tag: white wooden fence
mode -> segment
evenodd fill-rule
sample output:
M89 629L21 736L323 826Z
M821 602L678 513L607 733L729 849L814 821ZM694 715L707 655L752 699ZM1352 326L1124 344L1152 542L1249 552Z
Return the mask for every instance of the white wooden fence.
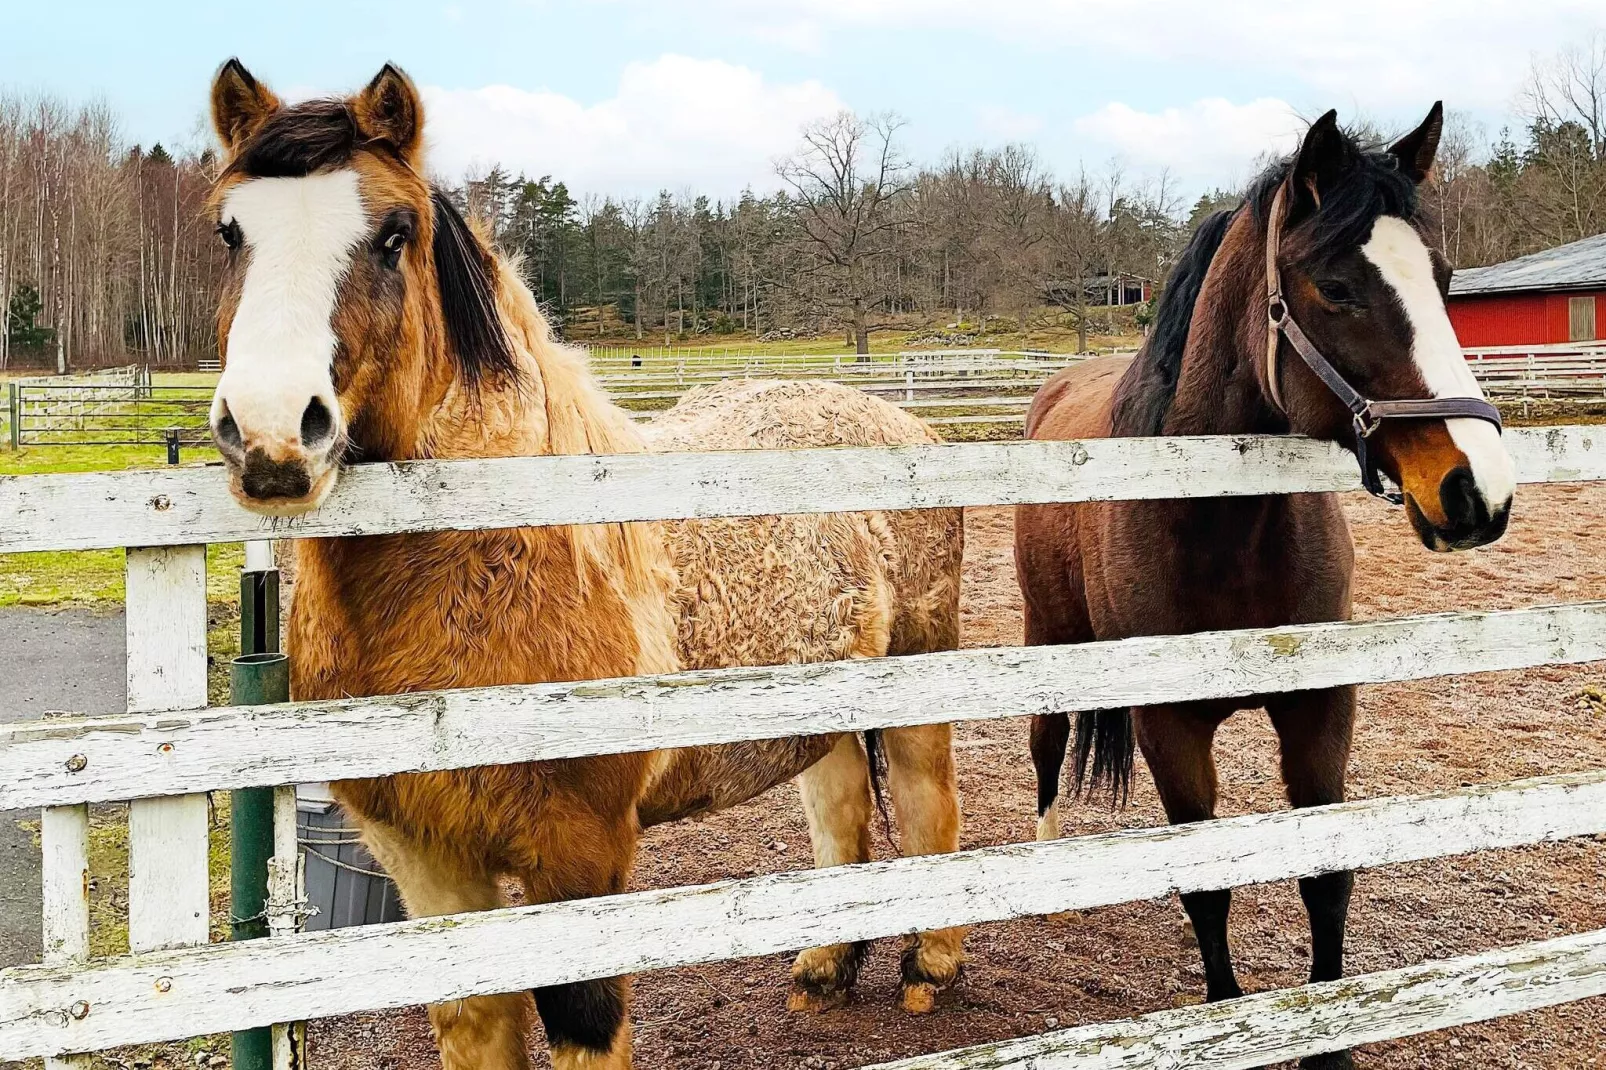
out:
M128 546L129 713L0 725L0 808L44 807L46 964L0 970L0 1060L43 1056L64 1067L80 1052L904 933L1606 832L1606 771L1145 830L311 934L285 933L295 893L282 857L274 905L277 939L206 947L206 791L784 735L983 718L1606 660L1606 602L1025 649L970 650L906 658L205 710L204 542L768 513L1356 489L1353 460L1331 447L1298 439L1217 438L409 463L354 468L318 515L273 526L236 508L215 469L18 477L0 481L0 552ZM907 1061L903 1067L1245 1067L1606 993L1606 930L1443 962ZM130 955L87 962L86 803L131 798ZM1523 483L1606 479L1606 428L1565 427L1507 432Z
M641 365L617 354L593 355L591 364L601 383L615 399L632 404L637 419L647 419L694 387L733 378L823 378L849 383L918 414L936 426L971 424L1022 424L1033 390L1052 373L1085 358L1076 355L990 350L944 350L873 354L864 360L852 354L778 355L683 352L671 357L642 356ZM1476 378L1490 396L1507 401L1601 402L1606 399L1606 345L1573 345L1511 349L1471 349L1465 354Z

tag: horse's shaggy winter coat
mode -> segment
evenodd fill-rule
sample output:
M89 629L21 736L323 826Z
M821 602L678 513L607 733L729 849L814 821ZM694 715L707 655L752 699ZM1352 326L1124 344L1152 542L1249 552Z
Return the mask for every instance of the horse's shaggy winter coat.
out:
M645 452L647 437L599 391L580 353L557 343L528 289L421 174L422 103L408 78L389 66L355 98L287 106L232 61L213 84L213 123L228 155L211 200L229 256L218 319L225 366L211 418L236 498L259 512L293 516L319 504L338 478L340 461ZM294 697L309 699L636 675L757 662L807 662L951 648L956 643L961 516L954 511L439 532L300 541L288 639ZM333 785L415 917L485 909L501 904L501 880L517 879L532 904L611 893L625 888L641 825L740 802L798 774L818 865L867 860L873 807L867 754L855 736L829 736L393 776ZM664 449L930 443L930 432L895 408L830 384L744 385L699 392L655 429ZM907 854L955 850L959 822L948 728L936 726L884 732L888 783ZM547 987L534 993L558 1070L629 1066L628 981L616 978ZM430 1011L447 1070L526 1070L528 994L468 998ZM957 930L913 938L903 960L905 1006L924 1011L963 962ZM838 1004L853 981L863 948L837 945L798 956L794 1007Z

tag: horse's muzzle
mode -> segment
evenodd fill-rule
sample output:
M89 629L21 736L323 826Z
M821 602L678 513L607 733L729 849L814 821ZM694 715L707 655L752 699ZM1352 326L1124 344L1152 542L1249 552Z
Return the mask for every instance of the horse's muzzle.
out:
M1490 504L1469 468L1458 465L1446 474L1438 487L1439 505L1445 519L1442 524L1429 520L1413 496L1406 494L1406 508L1413 526L1426 547L1439 553L1476 548L1496 541L1505 533L1510 516L1511 498Z
M268 430L269 420L259 429L239 420L225 399L216 404L212 424L213 438L229 469L231 490L240 504L254 512L278 516L295 516L315 509L329 492L338 474L339 460L335 417L325 402L315 396L304 408L298 426L291 433L281 429Z

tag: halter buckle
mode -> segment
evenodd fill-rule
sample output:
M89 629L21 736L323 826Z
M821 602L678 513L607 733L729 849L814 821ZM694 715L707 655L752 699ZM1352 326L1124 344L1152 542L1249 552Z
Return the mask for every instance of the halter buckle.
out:
M1353 416L1353 428L1358 439L1367 439L1380 428L1383 422L1382 418L1372 413L1370 408Z

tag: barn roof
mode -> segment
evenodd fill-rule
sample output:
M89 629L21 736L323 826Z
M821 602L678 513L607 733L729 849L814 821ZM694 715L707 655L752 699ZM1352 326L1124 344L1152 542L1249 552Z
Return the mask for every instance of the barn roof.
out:
M1606 233L1493 265L1456 271L1449 290L1453 296L1504 292L1543 291L1606 288Z

